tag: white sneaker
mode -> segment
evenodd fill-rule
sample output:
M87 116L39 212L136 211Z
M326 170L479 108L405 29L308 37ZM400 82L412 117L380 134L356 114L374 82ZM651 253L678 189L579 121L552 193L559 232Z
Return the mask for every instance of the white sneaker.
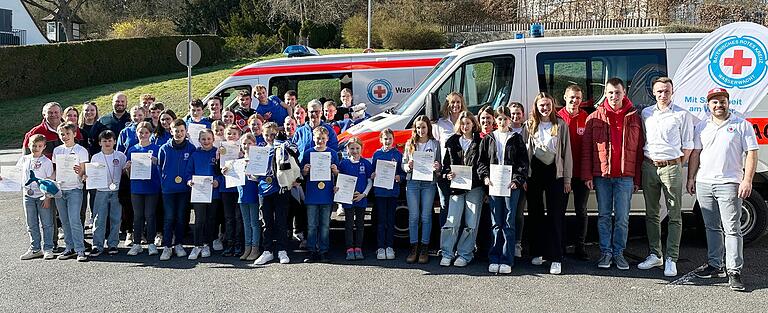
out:
M386 254L385 250L386 249L380 248L378 249L377 250L377 259L380 260L385 260L386 258Z
M148 253L150 256L159 254L158 253L158 250L156 245L154 244L149 244L148 247Z
M43 252L40 250L35 251L31 249L28 249L24 254L20 256L20 259L23 260L30 260L36 258L42 257L43 256Z
M672 261L672 259L668 257L667 259L666 257L666 263L664 271L664 275L668 277L672 277L677 276L677 273L676 262Z
M63 240L64 238L64 233L63 228L59 227L58 230L58 238L59 240Z
M550 268L550 274L556 275L561 274L561 263L559 262L552 262Z
M204 245L201 252L201 257L206 258L210 257L211 255L211 250L209 246L208 245Z
M133 234L134 233L127 233L126 236L126 238L124 242L124 246L127 247L132 246L134 241Z
M285 250L282 250L278 252L278 257L280 265L281 264L287 264L291 261L290 260Z
M160 257L160 260L163 261L170 260L171 257L173 253L172 248L168 247L163 248L163 252Z
M538 257L533 258L531 262L532 265L536 265L538 266L543 264L547 260L544 260L542 256L538 256Z
M184 250L183 246L179 244L174 247L174 250L177 257L183 257L187 255L185 250Z
M336 211L336 215L339 216L343 216L345 215L345 211L344 211L343 207L340 206Z
M142 246L139 244L134 244L131 248L127 253L127 255L131 256L135 256L141 253L143 250Z
M643 270L651 269L651 268L663 266L663 260L654 254L650 254L644 261L637 265L637 268Z
M506 264L501 264L499 267L499 273L502 274L510 274L512 270L511 266Z
M463 267L467 266L468 262L464 259L462 257L458 257L454 262L454 264L453 265L457 267Z
M55 257L55 256L52 250L48 250L44 251L43 259L48 260L54 259Z
M451 265L451 261L453 261L449 258L443 257L440 262L439 265L442 266L447 267Z
M274 258L273 254L269 251L264 251L254 262L253 264L256 265L263 265L273 260Z
M491 273L498 273L499 271L500 266L501 265L493 263L495 264L490 264L488 268L488 272Z
M157 233L154 240L154 244L157 248L157 246L162 246L162 235L158 233L158 235Z
M213 242L213 250L216 251L221 251L224 249L222 241L219 239L215 239Z
M202 251L203 250L199 247L195 246L191 251L188 257L189 260L196 260Z
M515 251L514 256L517 258L522 258L522 244L519 242L518 241L515 245Z
M392 247L387 247L385 251L386 257L387 260L391 260L395 259L395 253Z

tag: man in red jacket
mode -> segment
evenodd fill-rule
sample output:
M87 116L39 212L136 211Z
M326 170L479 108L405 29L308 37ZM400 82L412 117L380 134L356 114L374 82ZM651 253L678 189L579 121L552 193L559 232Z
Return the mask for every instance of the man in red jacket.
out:
M43 152L45 156L52 160L52 152L55 147L62 144L57 132L57 128L62 122L62 110L60 104L56 102L50 102L43 105L42 112L43 119L40 124L34 127L25 134L23 142L23 154L29 154L31 153L28 147L29 138L33 135L40 134L44 136L46 140L46 146L44 152Z
M596 189L599 215L598 226L601 255L598 267L609 268L614 261L620 270L628 270L630 266L622 254L626 246L630 205L633 192L638 190L641 182L641 167L643 155L644 138L640 114L626 96L625 85L620 78L611 78L606 82L604 94L606 99L587 119L583 139L581 162L581 176L589 189ZM611 219L615 214L615 222Z
M585 248L585 243L587 231L588 219L586 207L587 202L590 191L583 182L587 179L581 177L581 166L582 141L586 126L586 121L589 114L581 108L582 96L582 89L577 85L571 85L566 88L564 95L565 106L558 111L558 115L562 118L569 127L569 135L571 142L571 146L573 161L573 176L571 180L571 184L574 197L574 207L577 221L576 226L577 239L575 249L575 256L582 260L590 260ZM563 203L567 204L570 193L566 193L564 199Z

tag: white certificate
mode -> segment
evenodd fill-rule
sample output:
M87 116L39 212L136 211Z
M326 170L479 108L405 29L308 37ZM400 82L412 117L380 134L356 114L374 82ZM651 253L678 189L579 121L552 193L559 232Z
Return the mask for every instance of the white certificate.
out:
M381 160L377 160L376 167L374 182L374 187L377 187L392 190L394 187L394 180L397 164L396 162L390 161Z
M240 148L238 143L232 143L223 141L218 148L219 155L220 161L220 165L223 169L225 162L238 159L240 156Z
M55 154L56 160L56 179L58 183L62 186L80 186L80 178L78 174L74 171L74 166L79 164L79 159L77 155L73 154Z
M130 179L135 180L147 180L151 179L152 159L152 153L131 153L131 158Z
M16 166L2 166L0 169L0 176L2 176L2 180L0 180L0 192L18 192L22 190L23 177L24 177L21 171L21 168ZM40 177L40 179L44 179L44 177Z
M246 161L245 159L239 159L235 160L229 161L225 164L228 169L224 175L225 177L225 187L228 188L245 185L245 181L246 177L245 173Z
M196 147L200 147L199 137L200 131L201 131L207 128L204 124L189 123L188 128L188 137L191 143Z
M338 189L334 196L334 202L342 203L347 204L352 204L356 185L358 177L344 174L339 174L337 178L336 186Z
M330 152L310 152L310 181L327 181L331 180L331 156Z
M489 187L489 195L494 196L509 197L511 194L511 190L509 187L512 180L512 171L513 167L509 165L502 165L490 164L490 175L489 179L491 183Z
M451 188L467 190L472 190L472 166L451 165L451 170L455 176L451 181Z
M249 149L249 153L248 158L249 160L245 170L246 174L257 176L266 176L269 164L269 154L270 148L265 146L251 146Z
M105 189L109 187L109 177L110 175L107 168L108 167L101 163L95 163L91 162L85 164L86 185L86 189L90 190L93 189Z
M414 151L412 156L413 162L412 180L427 181L433 181L434 177L434 163L435 153L432 151L428 152L422 151Z
M192 175L191 198L190 203L212 203L212 188L213 176L204 176Z

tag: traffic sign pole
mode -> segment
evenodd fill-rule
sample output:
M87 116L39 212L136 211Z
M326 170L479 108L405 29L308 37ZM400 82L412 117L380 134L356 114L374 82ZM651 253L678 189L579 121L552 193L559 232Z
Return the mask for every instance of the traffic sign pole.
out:
M186 43L186 55L187 63L186 61L188 72L188 98L187 105L191 104L192 96L191 86L192 66L192 55L191 40L187 38Z

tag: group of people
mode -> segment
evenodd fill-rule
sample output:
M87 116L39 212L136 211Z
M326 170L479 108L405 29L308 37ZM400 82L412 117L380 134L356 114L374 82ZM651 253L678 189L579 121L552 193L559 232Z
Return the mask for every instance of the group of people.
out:
M709 260L694 273L703 278L728 276L732 290L744 290L740 275L743 262L739 219L741 201L750 195L758 147L750 124L729 111L728 92L714 88L707 96L710 116L694 125L693 116L672 104L673 82L664 76L652 82L656 103L640 111L627 99L625 82L615 77L606 81L603 102L595 107L582 107L583 91L576 85L568 86L563 97L565 106L558 110L558 99L543 91L537 95L526 118L525 106L514 101L505 106L480 108L477 117L469 111L461 93L449 93L437 122L425 116L416 117L402 152L396 148L394 132L388 128L379 133L379 147L370 161L361 156L363 142L354 136L346 142L342 159L337 134L368 116L353 109L350 90L341 90L341 105L312 99L305 108L299 105L295 91L286 92L283 99L268 95L266 87L257 84L252 93L241 90L233 107L224 111L220 98L190 102L188 117L181 119L147 94L126 114L127 97L120 93L113 95L113 112L100 118L94 103L85 103L82 116L73 107L63 111L57 103L45 104L42 123L27 134L24 141L25 153L18 164L42 179L64 174L87 178L86 163L103 163L112 173L108 189L86 190L80 180L61 185L62 197L54 199L67 244L59 259L96 257L104 250L111 254L118 253L119 231L125 229L129 256L141 254L145 239L149 255L158 254L158 246L164 246L160 259L209 257L212 249L260 265L276 260L288 264L287 242L292 232L309 250L304 262L328 262L330 218L335 205L345 217L346 260L362 260L364 213L372 192L376 226L376 259L394 259L394 219L402 183L409 212L409 263L427 263L435 193L440 201L439 228L440 265L464 267L474 260L478 233L488 232L488 272L508 274L522 251L523 209L527 209L531 264L549 264L550 274L562 273L565 209L572 192L577 220L576 257L589 260L585 247L587 224L586 204L591 190L596 190L599 215L600 268L630 269L623 253L626 246L630 203L633 192L643 187L650 255L636 267L645 270L663 266L665 276L676 276L681 230L682 165L689 163L686 191L697 196L707 230ZM31 246L21 259L54 258L55 235L53 202L33 183L23 188ZM227 188L223 177L235 169L233 163L220 161L226 143L237 144L246 163L252 146L268 147L269 161L265 175L247 175L244 185ZM212 202L194 204L193 248L188 255L182 245L189 220L190 190L197 175L212 177ZM341 174L357 177L352 203L334 203L335 177ZM149 153L153 164L150 180L130 178L132 154ZM87 197L94 217L93 247L86 256L83 229ZM662 249L660 199L663 192L669 221L666 248ZM393 166L396 175L376 184L377 168ZM491 228L479 229L484 202L490 205ZM74 158L72 169L54 167L68 158ZM198 133L187 133L192 123L205 125ZM460 176L471 181L468 185L455 183ZM254 97L258 100L255 110L250 103ZM508 177L499 181L498 170Z

